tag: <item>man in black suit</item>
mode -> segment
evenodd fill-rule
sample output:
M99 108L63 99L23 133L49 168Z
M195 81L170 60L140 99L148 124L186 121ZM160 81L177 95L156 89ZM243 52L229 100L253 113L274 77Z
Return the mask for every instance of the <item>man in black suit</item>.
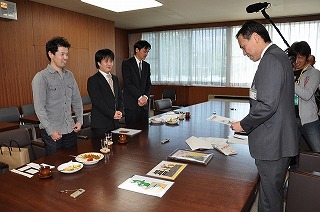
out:
M150 64L144 61L147 56L151 46L146 40L141 40L134 44L134 56L122 62L122 72L124 88L123 91L125 115L126 124L130 124L138 122L142 120L148 120L148 99L150 95L151 82L150 75Z
M111 74L111 70L113 66L114 62L114 53L109 49L103 49L97 51L95 55L95 62L98 72L92 76L88 78L87 85L87 89L92 102L91 119L91 128L93 132L95 138L102 137L108 132L115 129L119 128L119 121L122 117L123 105L123 101L121 89L117 77Z

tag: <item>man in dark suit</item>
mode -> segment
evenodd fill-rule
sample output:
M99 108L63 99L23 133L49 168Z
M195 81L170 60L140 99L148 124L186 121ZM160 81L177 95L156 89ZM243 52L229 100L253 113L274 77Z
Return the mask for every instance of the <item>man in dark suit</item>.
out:
M254 158L260 176L259 199L259 212L269 211L276 212L283 212L283 189L285 178L289 164L290 157L298 155L298 150L297 127L295 121L294 96L294 87L292 66L288 57L279 47L272 43L268 33L264 26L257 22L253 21L247 21L239 31L236 36L241 49L243 50L243 54L255 62L260 60L259 65L254 77L252 85L250 89L250 110L248 115L239 122L234 122L230 128L237 132L248 132L250 154Z
M103 137L106 133L118 128L119 128L119 120L122 116L123 107L123 103L122 92L117 77L111 74L111 70L113 66L114 62L114 53L109 49L103 49L97 51L95 55L95 63L98 70L96 74L88 78L87 85L87 89L92 102L91 119L91 128L93 132L94 138Z
M144 61L147 56L151 46L146 40L141 40L134 44L134 56L122 62L123 89L123 96L124 100L125 116L126 124L130 124L138 122L142 120L148 120L148 114L149 110L148 103L148 99L150 95L151 82L150 75L150 64Z

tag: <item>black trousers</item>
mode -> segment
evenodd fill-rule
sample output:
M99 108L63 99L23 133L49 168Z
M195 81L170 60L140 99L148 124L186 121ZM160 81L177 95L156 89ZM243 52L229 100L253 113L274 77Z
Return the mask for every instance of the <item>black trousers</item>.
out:
M127 125L133 124L144 120L147 121L148 119L149 111L144 109L143 107L138 107L138 109L134 110L132 110L125 108L125 121Z

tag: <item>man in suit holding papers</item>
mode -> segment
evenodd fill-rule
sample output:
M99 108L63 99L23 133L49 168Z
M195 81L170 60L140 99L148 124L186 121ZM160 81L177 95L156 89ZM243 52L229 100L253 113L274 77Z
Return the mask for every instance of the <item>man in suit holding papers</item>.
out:
M236 132L244 132L248 133L248 138L250 153L254 159L260 176L259 199L259 212L269 211L276 212L283 212L283 189L285 178L289 164L290 157L298 155L298 150L297 127L295 122L294 99L294 87L292 67L291 63L288 57L279 47L272 43L268 32L263 25L254 21L247 21L238 32L236 36L241 49L243 50L243 54L255 62L260 60L259 65L254 77L252 85L250 89L250 109L249 113L245 118L238 122L234 122L230 127Z

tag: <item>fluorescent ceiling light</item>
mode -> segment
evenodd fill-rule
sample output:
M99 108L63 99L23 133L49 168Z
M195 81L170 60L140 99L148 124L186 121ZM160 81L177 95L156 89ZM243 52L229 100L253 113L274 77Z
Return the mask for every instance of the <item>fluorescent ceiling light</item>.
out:
M162 6L162 4L154 0L80 0L83 2L99 7L116 12L120 12L136 10L149 8Z

